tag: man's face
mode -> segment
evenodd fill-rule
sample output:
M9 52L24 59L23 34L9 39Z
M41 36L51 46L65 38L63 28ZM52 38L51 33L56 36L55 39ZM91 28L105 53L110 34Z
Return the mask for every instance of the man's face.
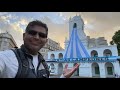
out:
M24 45L25 43L26 49L27 47L30 51L37 52L44 46L47 41L47 33L45 29L46 28L44 28L40 26L39 26L35 25L37 26L31 27L30 31L29 29L26 33L23 34Z

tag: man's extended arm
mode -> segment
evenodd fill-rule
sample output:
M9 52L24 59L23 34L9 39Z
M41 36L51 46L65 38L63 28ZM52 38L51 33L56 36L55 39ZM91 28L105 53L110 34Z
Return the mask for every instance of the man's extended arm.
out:
M3 71L5 67L5 63L3 59L3 55L1 53L0 56L0 78L3 76L1 76Z
M64 69L63 72L63 73L60 78L70 78L73 74L79 67L80 64L76 64L73 68L69 69L68 68L68 64L66 64Z

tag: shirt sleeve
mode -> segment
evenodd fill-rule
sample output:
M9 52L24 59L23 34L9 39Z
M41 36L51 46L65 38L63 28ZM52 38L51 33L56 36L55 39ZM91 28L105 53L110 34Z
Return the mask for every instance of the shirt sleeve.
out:
M0 78L2 74L5 67L4 57L5 56L0 53Z
M62 78L66 78L63 74L59 77Z

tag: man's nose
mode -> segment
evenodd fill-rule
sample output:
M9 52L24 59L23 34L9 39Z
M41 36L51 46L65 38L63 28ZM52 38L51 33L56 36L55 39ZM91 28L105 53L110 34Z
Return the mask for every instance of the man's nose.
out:
M37 39L39 39L39 34L37 33L34 37Z

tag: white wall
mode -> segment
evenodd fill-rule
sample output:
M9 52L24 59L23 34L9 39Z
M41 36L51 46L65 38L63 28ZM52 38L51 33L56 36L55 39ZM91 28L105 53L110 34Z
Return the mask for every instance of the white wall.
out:
M116 45L110 45L112 46L99 47L90 48L87 50L90 56L91 56L91 51L96 50L98 52L98 56L101 57L103 57L105 55L103 54L105 49L107 49L111 50L112 54L112 56L118 56L118 53ZM54 54L55 55L55 59L58 59L59 52L60 53L64 54L63 55L64 58L65 52L64 50L61 51L54 51L48 52L48 59L50 59L51 54Z
M48 59L50 59L51 54L54 54L55 55L55 59L58 59L59 57L59 53L62 53L64 58L65 51L61 50L63 51L54 51L48 52Z
M120 63L118 61L113 63L115 73L119 75L120 75Z
M89 56L90 54L91 56L91 51L96 50L98 52L98 56L101 57L103 57L105 55L103 54L105 49L107 49L111 50L112 54L112 56L118 56L117 46L116 45L112 45L110 46L98 47L96 47L88 49Z
M97 63L99 64L100 74L100 78L106 78L105 67L105 63L101 62L102 63Z
M95 63L93 62L90 63L86 62L87 63L80 62L79 71L79 76L84 77L92 77L93 75L92 74L93 72L92 67L92 63ZM107 62L100 62L98 63L97 61L98 66L99 64L100 78L106 78L107 77L106 73L108 72L106 72L105 63ZM117 73L119 76L120 74L120 65L118 61L114 62L110 62L113 64L114 71L113 74L114 72ZM58 64L60 63L54 62L48 62L48 66L49 65L52 63L54 63L55 69L55 73L53 74L57 75L58 73ZM73 67L74 65L74 63L62 63L63 67L64 70L65 65L68 64L68 67L69 69Z
M92 77L90 65L90 63L80 63L79 72L79 76L86 77Z

